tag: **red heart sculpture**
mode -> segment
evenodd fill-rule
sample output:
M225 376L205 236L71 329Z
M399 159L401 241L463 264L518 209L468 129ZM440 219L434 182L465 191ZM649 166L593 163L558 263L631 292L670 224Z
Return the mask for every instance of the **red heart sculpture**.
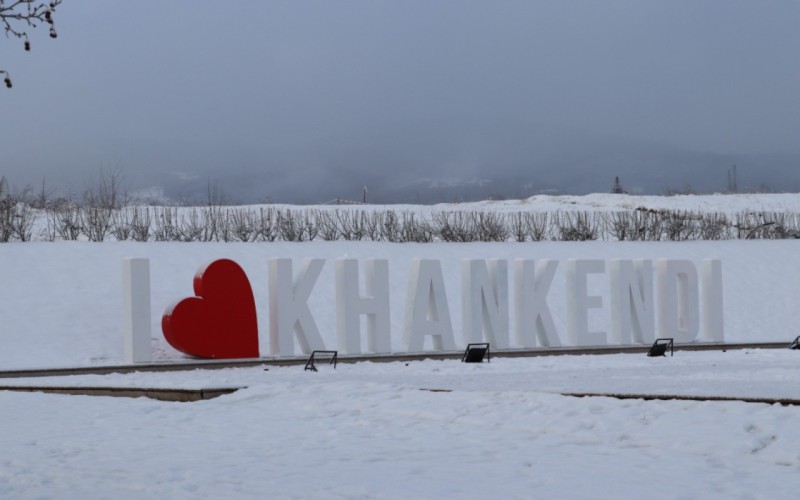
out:
M172 347L188 355L204 358L248 358L259 357L258 332L256 310L252 291L248 278L243 270L236 262L226 259L221 259L213 262L198 271L195 276L193 285L196 296L186 298L169 306L162 317L162 330L165 338Z

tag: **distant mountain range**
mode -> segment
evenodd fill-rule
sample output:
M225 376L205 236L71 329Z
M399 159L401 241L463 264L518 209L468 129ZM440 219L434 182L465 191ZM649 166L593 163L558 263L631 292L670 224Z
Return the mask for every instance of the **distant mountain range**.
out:
M360 201L365 197L369 203L427 203L524 198L537 194L582 194L611 191L615 177L619 177L623 188L633 194L664 194L672 192L712 193L729 191L735 179L739 191L800 191L800 154L751 154L741 155L700 152L656 142L551 128L535 124L486 124L471 131L462 127L457 134L440 130L430 122L414 130L375 131L375 137L348 138L309 154L305 151L301 161L294 161L290 150L262 167L253 166L265 162L264 158L248 157L241 160L247 167L238 167L235 157L223 169L210 165L190 172L172 171L153 171L139 175L138 184L147 187L176 202L199 203L206 201L210 186L224 194L228 203L276 202L281 203L320 203L337 199Z

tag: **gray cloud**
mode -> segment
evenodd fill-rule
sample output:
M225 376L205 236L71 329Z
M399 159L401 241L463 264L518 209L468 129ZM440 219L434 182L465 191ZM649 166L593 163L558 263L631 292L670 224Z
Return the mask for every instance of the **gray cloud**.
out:
M800 4L795 1L628 0L514 1L443 0L369 1L248 1L231 4L207 1L67 2L58 11L59 38L51 42L44 32L33 34L33 51L26 53L11 39L0 41L0 65L14 74L15 89L0 93L1 173L20 182L37 182L44 174L59 183L76 182L98 168L119 165L143 182L162 182L164 172L194 172L200 177L227 177L264 183L254 190L265 196L309 201L337 190L358 191L365 182L397 186L423 178L519 177L526 173L565 179L582 177L588 168L605 180L623 163L656 158L657 168L667 168L677 156L690 165L713 165L715 172L744 155L800 154L800 64L796 63L800 40ZM791 160L778 172L797 170Z

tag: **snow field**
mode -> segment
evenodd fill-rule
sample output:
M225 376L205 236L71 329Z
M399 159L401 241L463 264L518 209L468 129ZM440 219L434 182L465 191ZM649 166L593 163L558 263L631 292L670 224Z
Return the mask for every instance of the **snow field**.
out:
M798 408L732 402L650 401L563 397L550 390L593 387L627 393L653 386L665 389L672 373L679 385L715 393L737 387L753 390L762 378L756 366L772 367L765 381L797 379L796 352L755 350L721 353L676 353L676 357L655 359L640 355L580 356L495 360L490 364L466 365L453 361L345 365L313 374L296 367L228 370L110 376L112 385L131 378L156 385L177 379L178 385L214 382L230 386L247 380L249 387L230 395L195 403L167 403L143 399L101 398L0 392L0 405L4 410L4 431L0 438L0 496L11 498L132 498L159 497L182 498L258 497L285 498L636 498L792 498L796 492L800 464ZM714 363L721 367L719 376L711 378ZM431 392L420 388L448 389L453 392Z

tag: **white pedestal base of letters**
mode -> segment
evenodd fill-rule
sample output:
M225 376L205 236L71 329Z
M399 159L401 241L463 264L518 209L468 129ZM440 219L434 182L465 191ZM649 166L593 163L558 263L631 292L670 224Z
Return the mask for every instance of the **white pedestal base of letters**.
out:
M152 361L151 340L151 312L149 259L143 258L125 258L123 262L123 290L124 332L124 359L126 363L144 363Z

